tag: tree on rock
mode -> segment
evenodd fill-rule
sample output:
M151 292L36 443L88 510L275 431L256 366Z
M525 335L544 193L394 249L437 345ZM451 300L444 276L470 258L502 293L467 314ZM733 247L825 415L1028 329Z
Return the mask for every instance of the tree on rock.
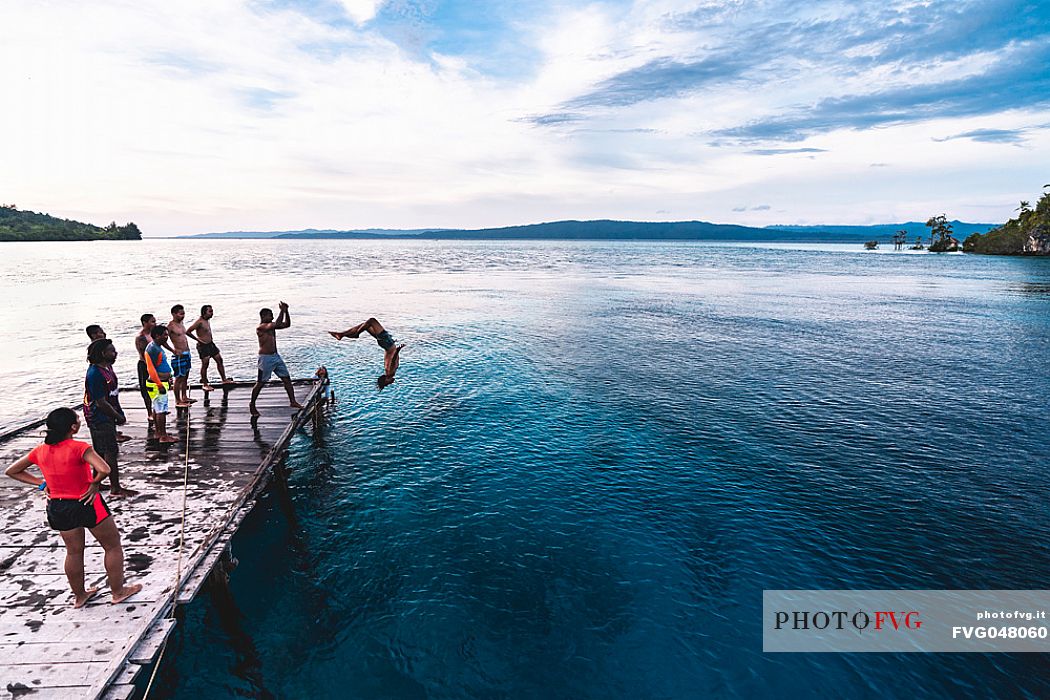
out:
M959 250L959 241L952 236L953 229L953 225L947 220L946 215L942 214L930 218L925 225L931 229L931 237L932 241L929 250L932 252L953 252Z

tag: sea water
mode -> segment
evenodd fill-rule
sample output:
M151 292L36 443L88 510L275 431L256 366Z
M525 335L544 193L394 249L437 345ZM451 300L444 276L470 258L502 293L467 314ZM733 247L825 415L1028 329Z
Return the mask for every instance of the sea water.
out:
M165 655L154 697L465 698L1046 697L1050 676L1040 654L762 654L761 599L763 589L1043 589L1050 569L1047 422L1050 387L1050 260L900 253L865 253L859 246L617 242L181 241L4 245L0 425L10 427L77 398L82 388L86 324L99 322L117 342L121 381L134 383L133 337L143 311L165 320L171 304L215 305L214 336L235 379L253 377L257 309L289 302L293 326L278 333L280 349L296 377L327 365L338 400L320 434L295 437L283 472L233 541L240 563L227 588L213 587L185 610ZM375 392L383 354L371 339L337 342L324 334L375 316L406 346L395 385Z

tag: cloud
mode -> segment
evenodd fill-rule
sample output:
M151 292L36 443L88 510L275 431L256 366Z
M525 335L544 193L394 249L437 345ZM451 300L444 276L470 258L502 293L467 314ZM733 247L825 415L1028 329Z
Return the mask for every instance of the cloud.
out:
M268 111L273 109L281 102L294 98L297 94L290 92L271 90L264 88L242 88L235 92L245 105L257 110Z
M932 140L936 142L943 142L958 139L969 139L977 142L988 143L995 143L1018 144L1024 142L1025 138L1025 129L976 129L973 130L941 138L933 138Z
M683 62L663 59L657 60L619 74L600 83L594 91L573 99L566 104L569 108L604 107L619 107L632 105L644 101L674 97L700 89L707 85L723 82L739 75L746 62L735 56L720 56L691 62Z
M1050 65L1050 43L1039 45L1028 43L1008 48L1000 54L990 68L975 75L932 83L908 85L859 94L829 97L785 115L756 120L744 125L718 130L716 135L749 141L762 140L798 141L815 134L841 129L863 129L935 119L968 117L998 113L1006 109L1044 109L1050 106L1050 72L1032 73L1031 65Z
M537 37L544 29L552 9L548 3L538 0L489 0L483 4L470 0L388 0L379 10L372 25L377 32L417 60L432 61L438 56L451 57L475 73L500 79L520 79L530 76L540 62L540 54L536 46Z
M531 116L521 118L520 121L531 123L537 126L550 126L578 122L584 118L582 115L566 112L555 113Z
M745 113L766 113L749 121L711 126L709 133L742 141L801 141L813 135L843 129L868 129L940 118L994 114L1009 108L1046 108L1050 101L1046 66L1050 58L1050 4L1019 0L926 0L922 2L843 2L821 0L803 5L785 0L767 0L763 2L681 3L665 3L659 21L666 34L654 42L651 31L638 31L637 43L645 48L632 57L646 60L613 72L559 105L560 109L599 119L648 102L678 100L718 112L719 95L748 104ZM632 61L608 61L611 66Z
M359 25L363 24L373 19L376 15L380 6L383 4L383 0L338 0L346 14L352 21Z
M828 151L825 149L809 147L803 148L784 148L762 149L753 149L746 152L754 155L767 156L807 153L824 153Z

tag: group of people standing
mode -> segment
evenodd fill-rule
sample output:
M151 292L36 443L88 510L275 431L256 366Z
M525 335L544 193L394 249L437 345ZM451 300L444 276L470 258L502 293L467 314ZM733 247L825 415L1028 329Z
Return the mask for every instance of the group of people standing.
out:
M90 341L82 413L89 429L91 444L73 439L82 426L79 415L66 406L52 411L46 419L47 433L43 443L5 470L9 477L45 492L49 527L60 532L66 548L65 572L74 597L74 608L81 608L100 588L85 588L84 560L85 530L89 530L104 549L104 563L113 604L122 602L142 589L140 584L127 586L124 577L124 558L119 531L101 494L102 482L108 477L110 498L123 498L137 494L119 483L118 444L132 439L118 431L127 421L120 403L119 383L113 365L119 353L100 325L92 324L85 329ZM177 408L188 408L196 401L190 397L188 378L193 364L188 340L196 341L200 365L201 389L208 393L214 389L208 381L208 366L213 359L223 385L234 382L226 374L222 356L213 338L210 322L214 315L212 305L203 305L199 318L187 328L184 324L185 309L180 303L171 308L171 322L159 326L153 313L140 316L142 328L135 340L139 389L158 443L172 443L178 440L166 431L166 416L169 411L169 393L174 393ZM303 408L296 400L287 367L277 350L276 331L291 326L289 305L281 301L277 318L269 308L260 309L260 323L256 329L259 345L258 371L249 407L252 416L260 415L255 403L264 385L275 373L285 388L291 407ZM328 331L337 341L369 333L384 351L384 370L375 383L380 390L393 383L402 348L374 317L344 331ZM35 464L42 478L26 471Z
M137 373L139 388L148 416L148 422L154 428L158 443L171 443L177 440L166 431L166 416L169 411L169 392L174 392L176 408L187 408L197 401L189 397L189 375L192 368L192 356L189 346L189 339L196 341L198 354L201 360L201 386L204 391L213 391L207 376L210 363L213 359L223 384L234 381L227 377L222 356L212 337L211 320L215 313L211 304L201 307L200 317L187 328L184 323L185 309L182 304L171 307L171 320L165 325L159 325L154 315L148 312L140 317L141 329L134 340L138 356ZM116 443L123 440L115 428L126 421L119 402L119 384L112 366L117 356L117 351L103 329L96 323L85 328L91 342L87 350L89 367L85 381L84 412L96 449L116 450ZM112 495L120 495L119 477L114 476Z

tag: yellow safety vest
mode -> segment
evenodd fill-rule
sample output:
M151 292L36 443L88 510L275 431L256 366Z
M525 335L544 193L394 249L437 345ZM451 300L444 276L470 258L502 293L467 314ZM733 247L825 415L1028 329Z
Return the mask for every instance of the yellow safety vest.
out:
M149 352L145 351L143 354L147 367L147 371L149 378L146 382L146 391L151 401L156 400L162 393L166 393L170 388L169 383L161 380Z

